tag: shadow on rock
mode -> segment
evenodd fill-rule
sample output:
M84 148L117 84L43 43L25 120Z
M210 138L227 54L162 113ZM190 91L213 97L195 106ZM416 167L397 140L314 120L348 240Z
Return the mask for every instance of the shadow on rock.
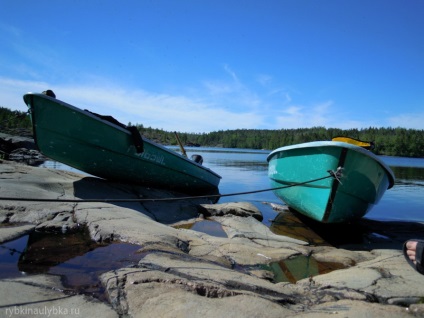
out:
M86 177L74 182L74 196L84 200L95 200L134 210L144 214L158 222L166 224L171 224L186 220L195 218L199 216L200 204L207 204L213 201L207 198L180 199L188 195L175 192L136 185L113 182L98 178L92 177Z

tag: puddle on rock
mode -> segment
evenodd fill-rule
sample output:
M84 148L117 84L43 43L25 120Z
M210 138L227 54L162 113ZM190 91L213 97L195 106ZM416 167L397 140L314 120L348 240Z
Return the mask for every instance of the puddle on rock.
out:
M247 266L236 265L234 269L238 271L266 279L274 283L286 282L295 283L300 280L328 273L337 270L346 268L346 266L340 263L332 262L322 262L317 260L311 256L300 255L289 259L268 263L270 264L262 264Z
M18 264L19 259L26 248L28 240L28 235L19 238L0 245L0 279L15 277L19 276L23 274L18 268L17 264Z
M313 230L309 227L293 213L289 211L285 211L287 212L282 212L277 215L271 224L270 229L274 234L281 235L304 241L306 241L310 244L318 246L329 245L324 239Z
M212 236L219 237L228 237L227 233L223 230L222 225L218 222L210 220L201 220L203 221L199 221L192 223L173 226L178 229L179 228L189 229L200 232L205 233Z
M300 280L306 278L324 274L331 272L335 270L346 268L343 264L339 263L331 262L322 262L318 261L311 256L302 256L304 255L277 262L273 262L268 265L270 270L274 273L274 283L282 282L286 282L295 283Z
M98 277L105 272L138 263L142 255L135 253L140 249L139 245L124 243L99 244L91 240L88 233L84 232L63 235L33 232L15 240L0 244L0 279L17 277L32 274L46 274L59 275L65 287L78 293L89 294L99 298L103 298L103 289Z

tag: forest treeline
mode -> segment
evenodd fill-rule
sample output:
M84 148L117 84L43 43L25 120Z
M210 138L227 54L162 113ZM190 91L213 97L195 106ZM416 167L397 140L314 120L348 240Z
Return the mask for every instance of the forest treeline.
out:
M374 142L375 146L373 152L380 155L411 157L424 157L424 130L420 130L400 128L379 128L351 129L345 130L333 128L317 127L311 128L288 129L272 130L241 129L231 130L224 130L207 133L198 133L200 134L179 132L178 134L180 139L184 145L199 145L209 147L240 148L255 149L265 149L272 150L284 146L306 142L315 141L331 140L332 138L340 136L350 137L364 141ZM174 133L164 131L159 129L145 128L141 126L137 126L145 137L164 144L176 144L176 139Z
M338 136L344 136L366 141L371 141L375 143L374 153L381 155L409 157L424 157L424 130L397 128L369 128L344 130L335 128L314 127L310 128L288 129L271 130L253 129L222 130L206 133L194 133L178 132L179 139L186 146L222 147L227 148L264 149L272 150L280 147L299 143L322 140L329 140ZM4 107L0 107L0 132L6 132L18 128L30 129L31 125L29 117L26 112L14 111ZM135 125L143 137L165 145L178 145L174 132L170 132L137 124Z
M0 129L2 132L6 130L18 128L30 128L31 126L31 122L29 117L27 113L25 112L17 111L13 111L9 109L4 107L0 107Z

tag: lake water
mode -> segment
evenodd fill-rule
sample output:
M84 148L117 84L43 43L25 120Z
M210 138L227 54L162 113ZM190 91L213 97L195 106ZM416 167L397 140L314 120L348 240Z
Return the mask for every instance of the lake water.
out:
M193 154L201 154L204 160L203 165L211 169L222 176L219 190L221 194L228 194L260 190L270 188L267 172L268 165L266 159L270 151L266 150L235 149L221 148L195 148L187 147L186 151L189 158ZM395 186L387 191L379 203L365 217L376 220L424 221L424 159L418 158L388 157L381 156L382 160L391 167L396 177ZM271 209L264 209L262 202L283 203L270 191L257 193L222 197L218 203L241 201L248 201L260 206L264 219L274 218L275 214ZM59 163L53 162L45 162L40 166L68 170L75 170Z

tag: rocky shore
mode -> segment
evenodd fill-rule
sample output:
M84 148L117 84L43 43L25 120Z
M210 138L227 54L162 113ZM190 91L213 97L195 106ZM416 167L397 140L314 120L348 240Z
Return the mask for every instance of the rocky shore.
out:
M175 197L179 194L150 188L114 183L70 172L36 167L8 160L0 160L0 241L2 245L35 231L39 233L56 233L58 239L71 233L87 231L92 241L103 245L115 242L125 242L138 245L137 261L99 275L99 283L105 291L101 298L79 291L69 289L61 277L52 273L22 274L0 279L0 317L44 316L96 317L348 317L405 317L424 316L424 277L415 271L406 263L401 250L403 241L412 237L424 238L424 225L415 223L379 222L365 219L339 228L308 224L295 216L282 205L272 207L279 212L269 227L262 220L262 214L258 207L246 202L212 204L204 199L173 201L149 200ZM218 224L225 235L217 236L192 229L186 226L206 219ZM312 266L311 260L319 270L308 277L297 279L293 270L306 264ZM278 280L275 264L280 264L281 275L288 279ZM140 199L140 201L112 202L104 199ZM318 268L324 264L338 264L329 271ZM46 201L32 201L27 198Z

